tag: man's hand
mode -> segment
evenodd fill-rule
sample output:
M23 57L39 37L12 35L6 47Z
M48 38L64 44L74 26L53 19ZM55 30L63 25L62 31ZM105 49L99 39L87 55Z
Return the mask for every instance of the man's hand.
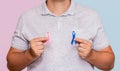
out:
M102 70L109 71L114 67L114 61L115 57L111 47L110 45L106 47L105 48L98 51L97 51L93 49L92 48L92 43L88 41L83 39L75 38L75 41L78 42L78 50L79 54L81 57L82 58L90 63L98 68Z
M83 39L75 38L75 41L78 42L78 51L81 58L86 59L90 54L92 50L92 43L88 41Z
M44 50L44 43L49 39L46 37L41 37L39 38L35 38L30 41L30 49L24 51L22 50L17 49L13 47L11 47L8 53L7 58L7 63L8 61L7 65L9 70L12 71L20 71L30 64L34 61L35 61L35 59L41 55Z
M49 39L46 37L41 37L39 38L35 38L30 41L30 50L29 50L32 57L36 57L34 58L38 57L43 53L44 49L44 43Z

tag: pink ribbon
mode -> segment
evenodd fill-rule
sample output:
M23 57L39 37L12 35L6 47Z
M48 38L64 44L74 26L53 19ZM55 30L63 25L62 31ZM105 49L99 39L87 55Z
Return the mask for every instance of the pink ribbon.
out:
M52 44L52 42L50 38L50 33L48 31L46 34L48 38L48 42L47 40L46 44Z

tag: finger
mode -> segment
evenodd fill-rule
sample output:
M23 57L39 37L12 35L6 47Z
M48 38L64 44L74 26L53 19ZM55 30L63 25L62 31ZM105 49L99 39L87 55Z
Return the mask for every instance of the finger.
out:
M79 52L79 55L82 56L85 54Z
M86 44L81 43L77 46L85 49L85 48L89 46Z
M44 52L44 50L37 50L37 53L40 54Z
M38 50L42 53L45 51L43 50Z
M89 41L82 39L78 38L75 38L74 40L79 43L89 44Z
M40 50L45 48L44 47L43 45L39 46L36 46L36 49Z
M35 45L38 46L44 45L43 42L36 42Z
M79 53L80 57L84 59L86 56L85 57L84 53Z
M43 42L43 43L47 41L49 39L46 37L37 37L39 38L35 38L32 40L39 42Z
M32 42L31 41L30 46L34 47L43 45L43 43L41 42Z
M81 53L82 53L86 50L84 48L80 47L78 47L78 51Z

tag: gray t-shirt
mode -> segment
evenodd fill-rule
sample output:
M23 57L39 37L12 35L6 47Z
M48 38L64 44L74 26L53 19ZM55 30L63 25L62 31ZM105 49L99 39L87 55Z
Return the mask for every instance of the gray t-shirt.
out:
M34 38L39 37L44 37L48 35L45 35L49 32L50 41L46 44L45 45L45 50L43 54L35 61L28 66L28 71L92 71L94 70L92 65L86 61L81 58L78 54L77 47L77 45L71 45L72 35L72 31L75 31L76 33L76 37L84 39L89 41L92 42L94 51L95 50L99 50L103 49L109 45L109 43L105 33L100 19L98 15L95 11L82 6L76 3L72 0L70 8L63 14L60 16L56 16L49 11L47 7L45 2L40 6L36 8L32 9L27 12L24 13L19 19L17 27L13 37L12 43L12 47L16 48L20 50L25 50L29 49L29 41Z

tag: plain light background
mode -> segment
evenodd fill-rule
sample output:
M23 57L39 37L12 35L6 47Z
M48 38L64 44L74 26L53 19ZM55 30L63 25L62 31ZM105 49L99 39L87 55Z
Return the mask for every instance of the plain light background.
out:
M40 5L42 2L42 0L0 0L0 71L8 71L7 67L6 66L6 56L10 46L12 37L15 30L16 25L18 20L18 17L23 13L31 8L33 8ZM119 43L120 39L120 10L119 6L120 8L120 0L75 0L78 2L83 5L87 6L95 10L101 15L101 19L103 20L103 24L105 28L107 34L114 52L116 57L115 64L115 66L113 70L111 71L120 71L120 59L119 61L120 55L120 49L119 45L120 45ZM97 69L95 69L95 71L100 71ZM23 70L26 71L26 70L27 69Z

